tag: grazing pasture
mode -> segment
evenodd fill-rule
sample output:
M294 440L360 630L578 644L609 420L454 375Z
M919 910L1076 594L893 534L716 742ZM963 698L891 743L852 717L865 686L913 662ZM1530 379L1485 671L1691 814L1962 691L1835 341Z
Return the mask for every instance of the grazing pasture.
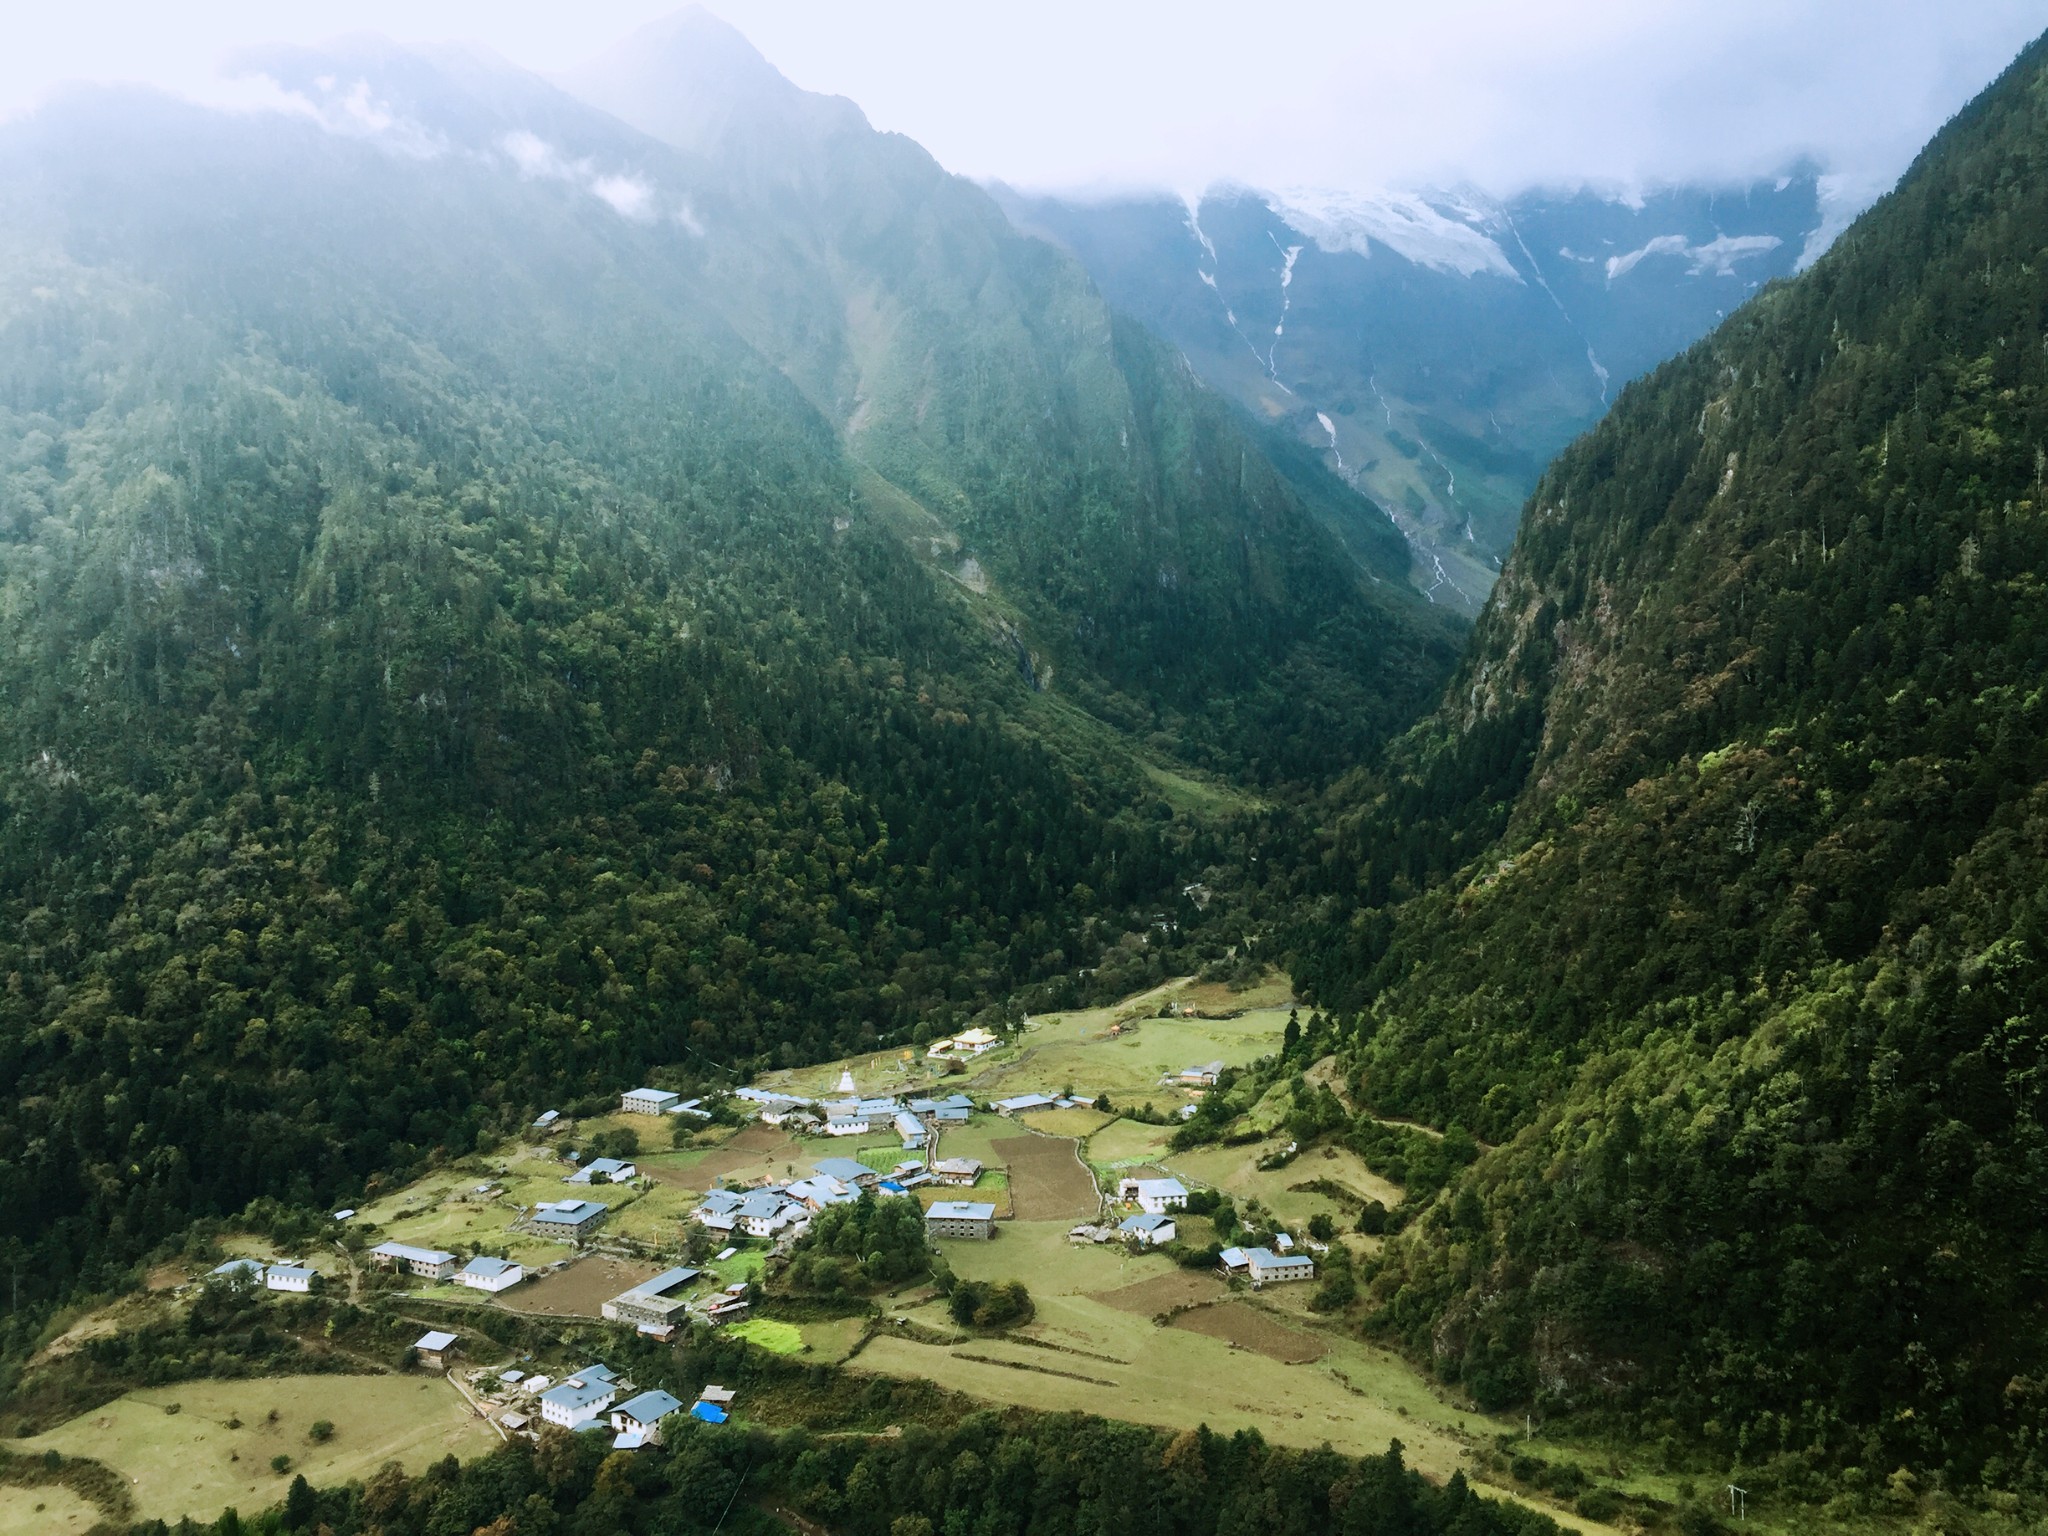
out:
M228 1505L251 1514L282 1499L293 1471L322 1486L368 1477L386 1462L397 1461L414 1472L450 1453L464 1460L486 1453L501 1442L448 1381L438 1375L310 1376L194 1381L133 1391L39 1436L15 1443L15 1449L30 1456L49 1449L102 1461L129 1482L137 1520L213 1520ZM335 1433L324 1443L313 1442L308 1431L316 1418L332 1422ZM271 1459L280 1453L293 1459L286 1474L271 1471Z

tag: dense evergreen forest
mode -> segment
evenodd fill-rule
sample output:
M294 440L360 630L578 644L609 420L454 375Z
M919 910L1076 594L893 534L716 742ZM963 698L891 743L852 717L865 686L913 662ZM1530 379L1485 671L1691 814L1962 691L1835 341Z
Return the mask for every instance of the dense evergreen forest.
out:
M2048 1484L2042 1397L2048 1377L2048 1161L2041 1070L2048 1019L2048 713L2048 491L2048 44L2036 43L1926 150L1903 181L1806 274L1764 292L1709 339L1639 383L1543 477L1506 570L1440 711L1334 796L1320 863L1302 874L1301 973L1325 1000L1362 1013L1344 1060L1356 1092L1378 1112L1461 1126L1492 1148L1395 1241L1363 1284L1368 1320L1487 1402L1606 1412L1631 1435L1799 1479L1829 1465L2037 1490Z
M668 1432L671 1447L656 1454L608 1451L604 1437L549 1430L538 1446L516 1445L465 1466L451 1457L413 1478L394 1464L364 1484L316 1492L300 1480L279 1509L261 1517L139 1527L139 1536L262 1536L325 1529L337 1535L430 1536L457 1531L509 1536L688 1536L719 1530L764 1533L789 1529L762 1506L768 1501L846 1536L936 1536L939 1532L1042 1533L1053 1536L1247 1536L1277 1528L1358 1536L1535 1536L1560 1530L1547 1515L1475 1495L1460 1474L1440 1489L1404 1466L1399 1444L1368 1460L1278 1448L1245 1431L1226 1438L1202 1429L1168 1438L1157 1431L1080 1417L1018 1413L973 1415L942 1429L915 1422L893 1435L858 1436L703 1429L686 1422Z
M16 1098L0 1125L0 1259L17 1343L58 1297L107 1284L185 1223L266 1197L313 1209L518 1125L540 1106L613 1093L657 1069L683 1087L948 1026L1017 993L1069 998L1191 966L1231 903L1200 913L1177 893L1235 843L1162 793L1157 768L1210 773L1215 798L1324 780L1422 708L1453 661L1447 630L1343 557L1300 492L1168 353L1110 316L1069 261L1011 232L986 198L856 119L785 167L830 182L836 160L869 163L858 252L798 239L809 215L735 165L660 143L503 64L367 45L274 65L285 85L362 87L367 119L323 96L292 117L215 113L134 92L82 92L0 132L0 1073ZM887 340L947 290L975 298L953 344ZM853 331L881 362L847 364Z

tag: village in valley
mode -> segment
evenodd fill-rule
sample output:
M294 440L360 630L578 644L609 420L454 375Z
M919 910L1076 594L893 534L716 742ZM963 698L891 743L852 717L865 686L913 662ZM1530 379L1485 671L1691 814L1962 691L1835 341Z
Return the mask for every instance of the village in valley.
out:
M1283 977L1243 991L1181 979L1110 1007L1055 1014L695 1093L645 1084L622 1087L615 1105L542 1109L516 1139L333 1213L328 1228L287 1256L256 1234L222 1233L220 1262L170 1281L154 1304L223 1288L292 1305L374 1306L403 1376L440 1395L408 1403L417 1431L404 1446L374 1432L375 1417L281 1459L328 1476L362 1473L349 1441L372 1438L404 1464L559 1429L604 1434L619 1451L659 1442L681 1420L714 1427L751 1419L747 1371L681 1389L635 1380L633 1361L696 1334L788 1358L933 1385L983 1402L1092 1413L1172 1427L1252 1428L1281 1441L1373 1454L1398 1435L1412 1463L1438 1476L1469 1470L1485 1423L1313 1303L1378 1244L1372 1219L1401 1204L1404 1192L1335 1141L1299 1147L1287 1128L1302 1096L1330 1092L1329 1060L1275 1067L1303 1025ZM135 1474L145 1513L174 1516L225 1491L266 1491L229 1436L226 1469L186 1461ZM912 1234L900 1279L842 1241L806 1241L861 1220ZM102 1445L135 1405L127 1400L28 1437L29 1448ZM1175 1138L1207 1105L1228 1135Z

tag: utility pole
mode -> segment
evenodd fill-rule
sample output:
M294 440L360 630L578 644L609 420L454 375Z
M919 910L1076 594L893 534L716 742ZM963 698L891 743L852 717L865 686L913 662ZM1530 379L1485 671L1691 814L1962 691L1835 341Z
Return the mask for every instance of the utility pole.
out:
M1726 1485L1730 1500L1731 1515L1740 1521L1746 1514L1746 1490L1732 1484Z

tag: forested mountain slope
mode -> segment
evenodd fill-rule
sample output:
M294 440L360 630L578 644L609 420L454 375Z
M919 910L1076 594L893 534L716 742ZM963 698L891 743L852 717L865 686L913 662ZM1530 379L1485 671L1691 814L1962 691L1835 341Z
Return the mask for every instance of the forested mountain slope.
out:
M0 1071L16 1097L0 1123L0 1243L26 1309L117 1271L184 1222L265 1196L311 1205L574 1096L617 1091L657 1064L717 1081L724 1068L833 1053L973 1011L1033 980L1066 984L1124 935L1133 958L1205 838L1152 790L1145 755L1175 749L1258 781L1326 777L1434 692L1451 659L1442 639L1371 595L1273 468L1157 344L1111 318L1061 256L1009 244L1012 277L952 261L941 186L924 240L892 250L981 295L992 329L1031 330L1035 283L1080 316L956 431L960 378L927 381L958 513L996 584L934 559L907 496L846 450L847 425L820 407L836 341L798 345L815 260L782 242L804 217L745 193L746 172L658 142L505 65L365 43L270 62L297 113L221 114L133 93L84 93L0 130ZM758 319L797 329L769 349Z
M1190 756L1227 767L1236 753L1264 777L1314 778L1322 741L1300 747L1304 700L1353 753L1426 705L1415 684L1463 633L1404 587L1409 557L1397 529L1370 503L1324 473L1281 475L1176 352L1109 310L1078 260L1016 230L985 191L946 172L914 141L872 130L852 103L798 91L725 24L694 8L647 27L568 79L582 97L708 163L721 194L759 224L761 239L728 246L719 282L760 296L732 319L842 429L852 453L931 520L947 561L969 560L1040 623L1037 632L1083 669L1074 684L1102 712L1169 732ZM1328 536L1292 521L1304 503L1340 530L1358 565L1327 565ZM763 282L761 246L774 249L776 283ZM1120 691L1116 701L1099 696L1092 675Z
M1750 185L1661 187L1636 193L1533 189L1500 199L1475 192L1286 193L1219 185L1188 201L1164 195L1096 200L993 191L1018 224L1073 249L1111 301L1180 347L1206 380L1396 516L1414 549L1413 579L1439 603L1476 612L1515 536L1522 506L1549 459L1601 417L1620 387L1697 340L1767 281L1791 273L1828 231L1819 175L1807 166Z
M1746 1465L1817 1458L2039 1486L2048 1359L2048 1163L2042 1066L2048 1019L2048 342L2048 45L2037 43L1932 143L1903 181L1805 275L1765 291L1702 344L1638 384L1544 476L1458 678L1332 837L1322 872L1325 927L1304 944L1304 966L1326 999L1365 1007L1349 1067L1374 1109L1462 1125L1497 1149L1391 1247L1371 1286L1372 1317L1487 1401L1616 1406ZM1447 847L1463 867L1430 883Z

